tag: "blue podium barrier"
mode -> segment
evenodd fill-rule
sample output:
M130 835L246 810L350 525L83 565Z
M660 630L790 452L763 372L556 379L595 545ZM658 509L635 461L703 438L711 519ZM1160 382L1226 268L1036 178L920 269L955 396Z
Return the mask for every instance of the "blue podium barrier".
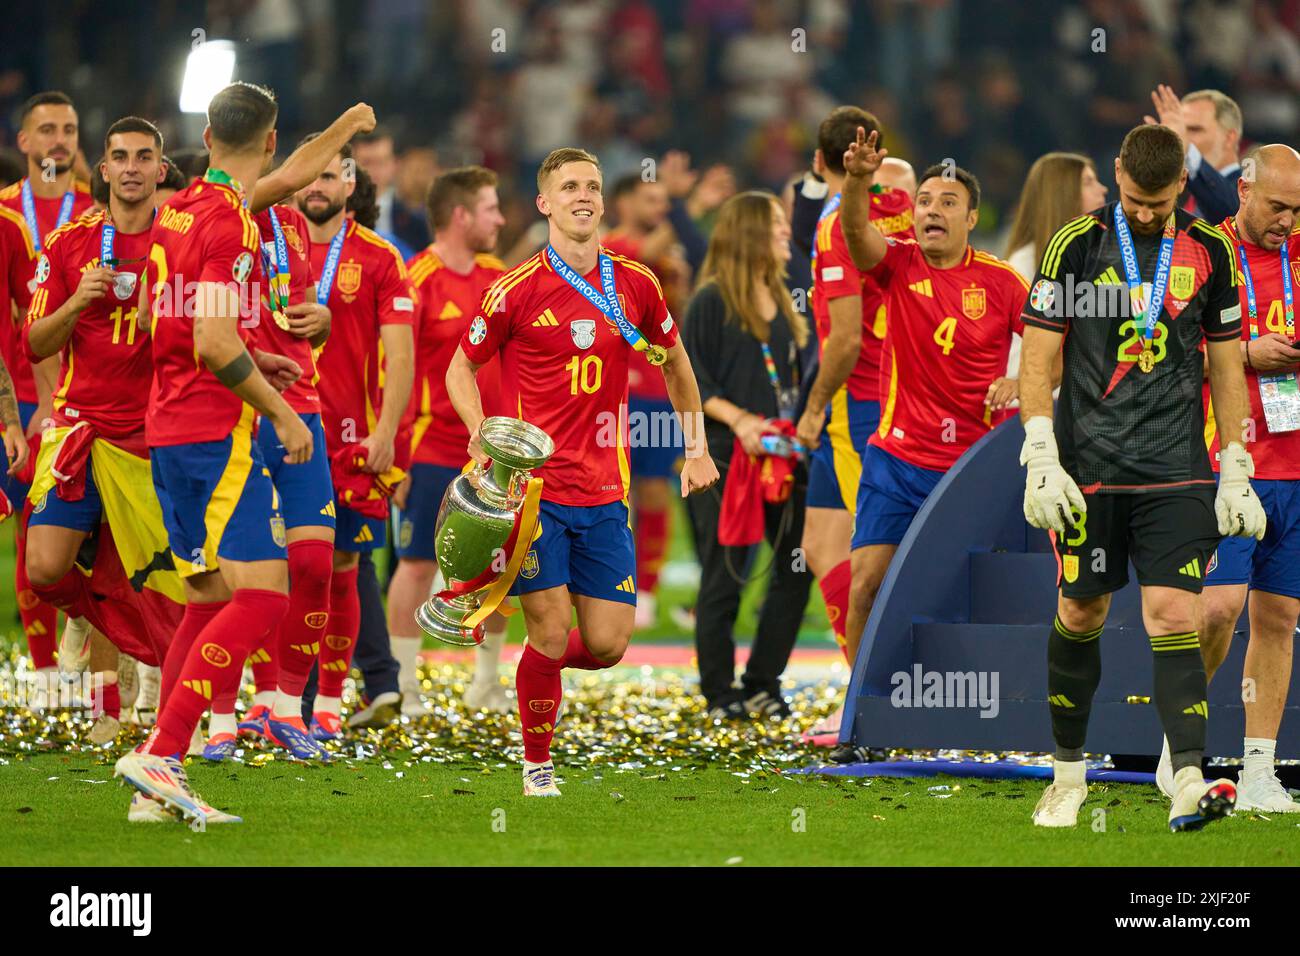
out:
M1017 460L1024 436L1020 421L1011 418L979 441L945 475L915 518L882 583L859 648L848 691L840 740L875 747L1047 752L1053 749L1046 689L1046 643L1056 610L1056 565L1046 533L1029 527L1022 516L1024 473ZM1139 590L1130 568L1130 584L1115 594L1102 641L1103 676L1093 704L1086 747L1092 753L1159 754L1162 734L1152 695L1152 654L1142 622ZM1245 727L1240 691L1247 625L1244 614L1227 658L1210 687L1207 756L1239 756ZM1295 672L1278 742L1278 758L1300 758L1300 699Z

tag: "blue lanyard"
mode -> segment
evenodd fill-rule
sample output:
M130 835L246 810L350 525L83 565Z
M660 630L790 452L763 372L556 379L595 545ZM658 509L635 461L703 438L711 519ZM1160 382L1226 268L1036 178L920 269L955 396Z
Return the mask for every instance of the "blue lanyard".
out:
M1144 346L1148 348L1154 337L1154 331L1162 308L1169 277L1175 238L1175 220L1172 212L1164 227L1150 300L1145 305L1143 311L1135 313L1135 320L1144 316L1145 324L1143 335ZM1140 297L1142 282L1130 230L1121 203L1117 201L1115 205L1114 218L1116 232L1130 293L1130 304Z
M109 221L105 220L102 227L100 263L101 267L112 269L116 260L114 255L115 233L115 226Z
M822 210L817 221L818 230L822 222L839 208L842 200L842 193L837 193L827 201ZM817 258L817 250L816 231L815 229L814 239L811 256L811 260L814 266Z
M607 254L600 254L598 258L604 294L599 293L580 275L563 261L556 251L548 244L546 251L550 263L554 271L591 304L614 322L625 340L637 351L644 351L649 347L644 335L627 320L618 301L614 282L613 261Z
M332 241L328 252L327 259L317 286L316 294L318 305L327 306L331 293L334 280L342 250L345 236L349 223L345 220L341 228Z
M267 208L268 213L275 241L270 244L273 248L276 262L272 263L266 247L267 243L262 243L262 258L264 267L272 293L272 308L281 310L287 307L289 298L290 271L288 258L287 245L279 222L272 206Z
M33 241L34 250L38 252L42 251L43 239L37 221L33 195L29 179L24 177L21 188L21 200L24 216ZM56 229L67 223L71 217L75 197L73 190L68 190L63 198L57 223Z
M1259 337L1257 299L1244 244L1238 243L1238 250L1242 268L1247 300L1248 321L1251 340ZM1288 250L1288 241L1284 240L1280 248L1284 306L1287 334L1294 335L1293 291Z

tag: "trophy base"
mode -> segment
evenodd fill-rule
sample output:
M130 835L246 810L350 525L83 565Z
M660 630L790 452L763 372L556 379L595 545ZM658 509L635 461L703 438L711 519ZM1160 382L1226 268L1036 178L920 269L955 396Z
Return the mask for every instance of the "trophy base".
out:
M451 610L459 612L462 620L472 614L476 607L463 608L450 604L434 596L420 606L415 615L416 622L425 633L440 641L454 646L477 647L483 640L483 626L471 629L459 626L455 619L445 612Z

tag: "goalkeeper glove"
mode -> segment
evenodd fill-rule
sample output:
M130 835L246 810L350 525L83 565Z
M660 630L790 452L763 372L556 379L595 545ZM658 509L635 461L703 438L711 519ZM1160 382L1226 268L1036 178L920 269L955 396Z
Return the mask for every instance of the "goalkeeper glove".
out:
M1024 500L1024 515L1030 526L1062 533L1068 527L1076 527L1072 509L1087 513L1085 500L1077 484L1060 464L1059 455L1053 432L1053 420L1044 416L1035 416L1025 423L1026 438L1021 450L1020 463L1028 467Z
M1232 442L1220 453L1220 477L1215 500L1215 511L1220 535L1250 537L1262 540L1266 529L1266 516L1261 503L1250 482L1254 469L1252 457L1240 443Z

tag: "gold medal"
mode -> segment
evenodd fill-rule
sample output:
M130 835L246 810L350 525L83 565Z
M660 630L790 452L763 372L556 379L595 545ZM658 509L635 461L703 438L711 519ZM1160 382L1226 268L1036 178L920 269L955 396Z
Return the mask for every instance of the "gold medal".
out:
M1150 348L1144 348L1138 358L1138 363L1140 370L1144 373L1150 373L1154 367L1156 361L1154 353Z
M651 365L658 366L662 366L667 360L668 355L666 349L661 346L655 345L649 345L645 353L648 361Z
M290 323L286 314L277 308L273 313L273 318L277 327L286 332L290 331Z

